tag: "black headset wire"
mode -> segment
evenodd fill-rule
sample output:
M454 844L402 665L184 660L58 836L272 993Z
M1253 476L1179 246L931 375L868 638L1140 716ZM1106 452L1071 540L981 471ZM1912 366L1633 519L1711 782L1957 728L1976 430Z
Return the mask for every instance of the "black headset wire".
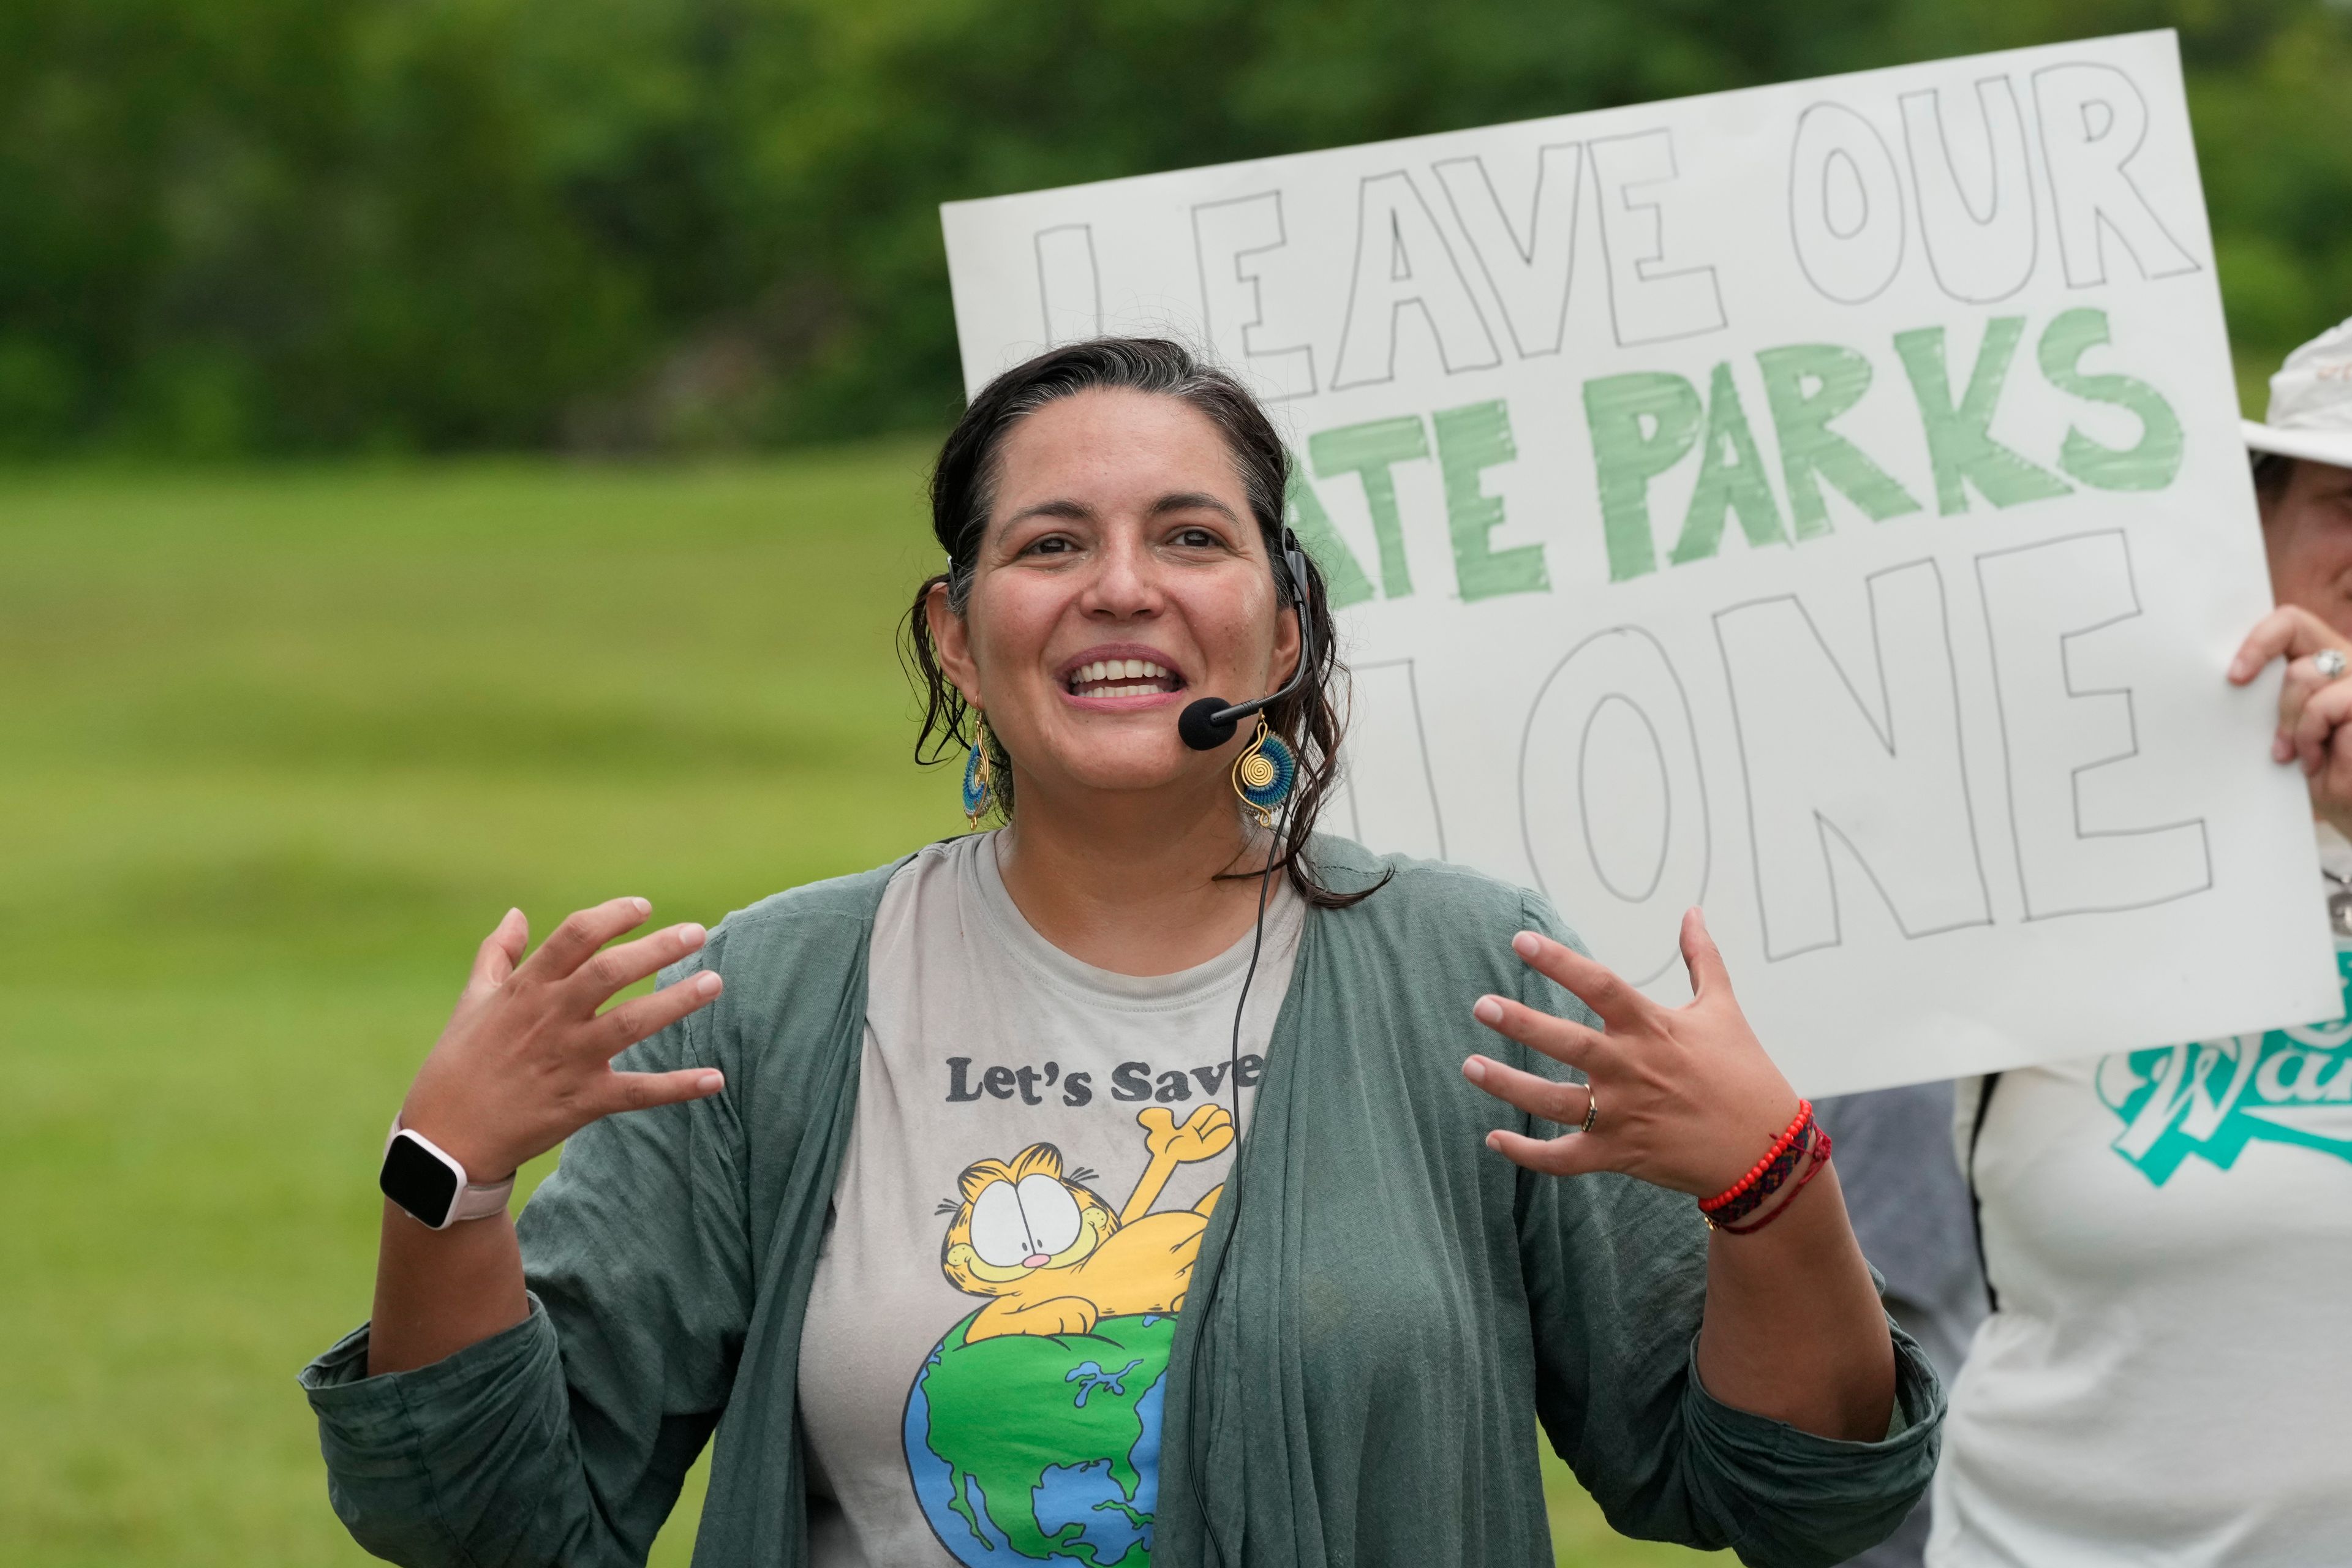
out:
M1240 1218L1238 1206L1243 1172L1243 1122L1238 1078L1239 1046L1249 994L1262 954L1273 873L1286 859L1284 850L1296 790L1285 797L1262 871L1251 953L1238 994L1230 1038L1226 1080L1234 1133L1234 1157L1219 1207L1231 1210L1224 1257L1230 1258ZM1202 1342L1207 1334L1226 1269L1223 1257L1208 1286L1207 1299L1196 1307L1188 1300L1186 1310L1198 1311L1200 1327L1193 1336L1193 1352L1188 1373L1187 1480L1205 1538L1220 1565L1228 1560L1202 1489L1197 1435L1203 1425L1201 1395ZM1286 567L1283 575L1293 583L1292 599L1302 630L1300 656L1303 664L1316 654L1311 624L1311 580L1302 580ZM1296 550L1295 540L1285 531L1286 556Z
M1201 1327L1194 1334L1189 1380L1187 1479L1207 1542L1220 1565L1228 1560L1202 1489L1197 1435L1204 1424L1201 1395L1202 1344L1209 1330L1240 1220L1238 1206L1243 1172L1243 1127L1238 1079L1239 1042L1249 994L1261 958L1273 872L1283 860L1282 845L1289 823L1291 801L1286 798L1261 874L1258 904L1251 953L1237 999L1229 1047L1227 1083L1234 1137L1233 1160L1219 1206L1231 1209L1234 1218L1228 1228L1224 1254L1210 1281L1206 1300L1195 1306L1188 1300L1186 1310L1198 1310Z

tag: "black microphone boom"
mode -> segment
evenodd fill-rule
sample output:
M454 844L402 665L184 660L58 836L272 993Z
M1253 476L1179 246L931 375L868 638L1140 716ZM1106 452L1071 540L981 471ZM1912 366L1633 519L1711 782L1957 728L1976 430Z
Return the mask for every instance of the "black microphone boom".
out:
M1181 738L1189 748L1198 751L1214 750L1227 742L1234 733L1239 721L1254 705L1229 707L1220 697L1206 697L1188 705L1181 713L1178 726Z
M1292 676L1279 689L1268 696L1228 706L1221 697L1204 697L1187 706L1181 712L1178 725L1180 737L1189 748L1199 751L1215 750L1230 741L1240 722L1296 692L1311 674L1315 658L1314 635L1306 590L1307 579L1304 554L1286 535L1285 563L1289 581L1298 586L1290 595L1298 614L1300 642L1298 661Z

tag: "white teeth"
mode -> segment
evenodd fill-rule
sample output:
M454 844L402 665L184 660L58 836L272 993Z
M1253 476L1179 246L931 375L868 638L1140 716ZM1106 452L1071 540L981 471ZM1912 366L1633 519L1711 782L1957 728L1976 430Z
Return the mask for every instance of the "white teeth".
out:
M1159 695L1174 689L1175 679L1171 671L1155 661L1140 658L1118 658L1094 661L1074 669L1066 679L1073 694L1101 698Z
M1164 679L1171 678L1172 671L1154 661L1141 658L1123 658L1094 661L1075 668L1068 679L1074 681Z

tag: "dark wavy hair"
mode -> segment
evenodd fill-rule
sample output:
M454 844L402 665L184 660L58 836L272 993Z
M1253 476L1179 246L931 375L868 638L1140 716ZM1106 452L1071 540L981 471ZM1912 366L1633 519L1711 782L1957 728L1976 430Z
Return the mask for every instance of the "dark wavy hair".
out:
M1287 448L1260 404L1239 382L1176 342L1149 338L1103 338L1060 346L1004 372L974 396L941 448L929 486L934 532L947 557L947 569L920 584L904 625L904 658L925 706L914 755L920 765L935 765L969 749L979 728L961 694L943 671L931 640L925 605L934 588L945 584L950 607L961 616L968 605L982 540L992 508L1002 443L1019 421L1057 399L1094 389L1128 390L1177 398L1209 419L1225 440L1270 560L1279 560L1291 460ZM1313 632L1314 664L1305 685L1265 712L1269 725L1294 750L1299 771L1278 853L1288 881L1310 904L1341 908L1367 895L1337 893L1323 884L1303 851L1335 780L1346 672L1336 653L1332 617L1323 576L1310 559L1297 608ZM999 809L1009 817L1013 806L1009 761L992 731L988 734Z
M2253 484L2259 498L2266 507L2274 506L2285 493L2292 482L2297 459L2275 453L2257 451L2249 454Z

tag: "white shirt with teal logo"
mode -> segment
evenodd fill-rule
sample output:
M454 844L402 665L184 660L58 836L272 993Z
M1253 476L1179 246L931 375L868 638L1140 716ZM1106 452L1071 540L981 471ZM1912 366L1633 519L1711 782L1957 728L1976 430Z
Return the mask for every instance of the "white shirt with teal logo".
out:
M2082 1063L2000 1074L1974 1156L1987 1263L2001 1308L1980 1328L1953 1394L1937 1484L1929 1568L2108 1564L2149 1568L2301 1568L2352 1562L2352 1016L2301 1026L2125 1052ZM2322 864L2352 878L2352 845L2323 827ZM2338 963L2352 1016L2352 944L2339 941ZM1963 1133L1975 1107L1962 1095Z

